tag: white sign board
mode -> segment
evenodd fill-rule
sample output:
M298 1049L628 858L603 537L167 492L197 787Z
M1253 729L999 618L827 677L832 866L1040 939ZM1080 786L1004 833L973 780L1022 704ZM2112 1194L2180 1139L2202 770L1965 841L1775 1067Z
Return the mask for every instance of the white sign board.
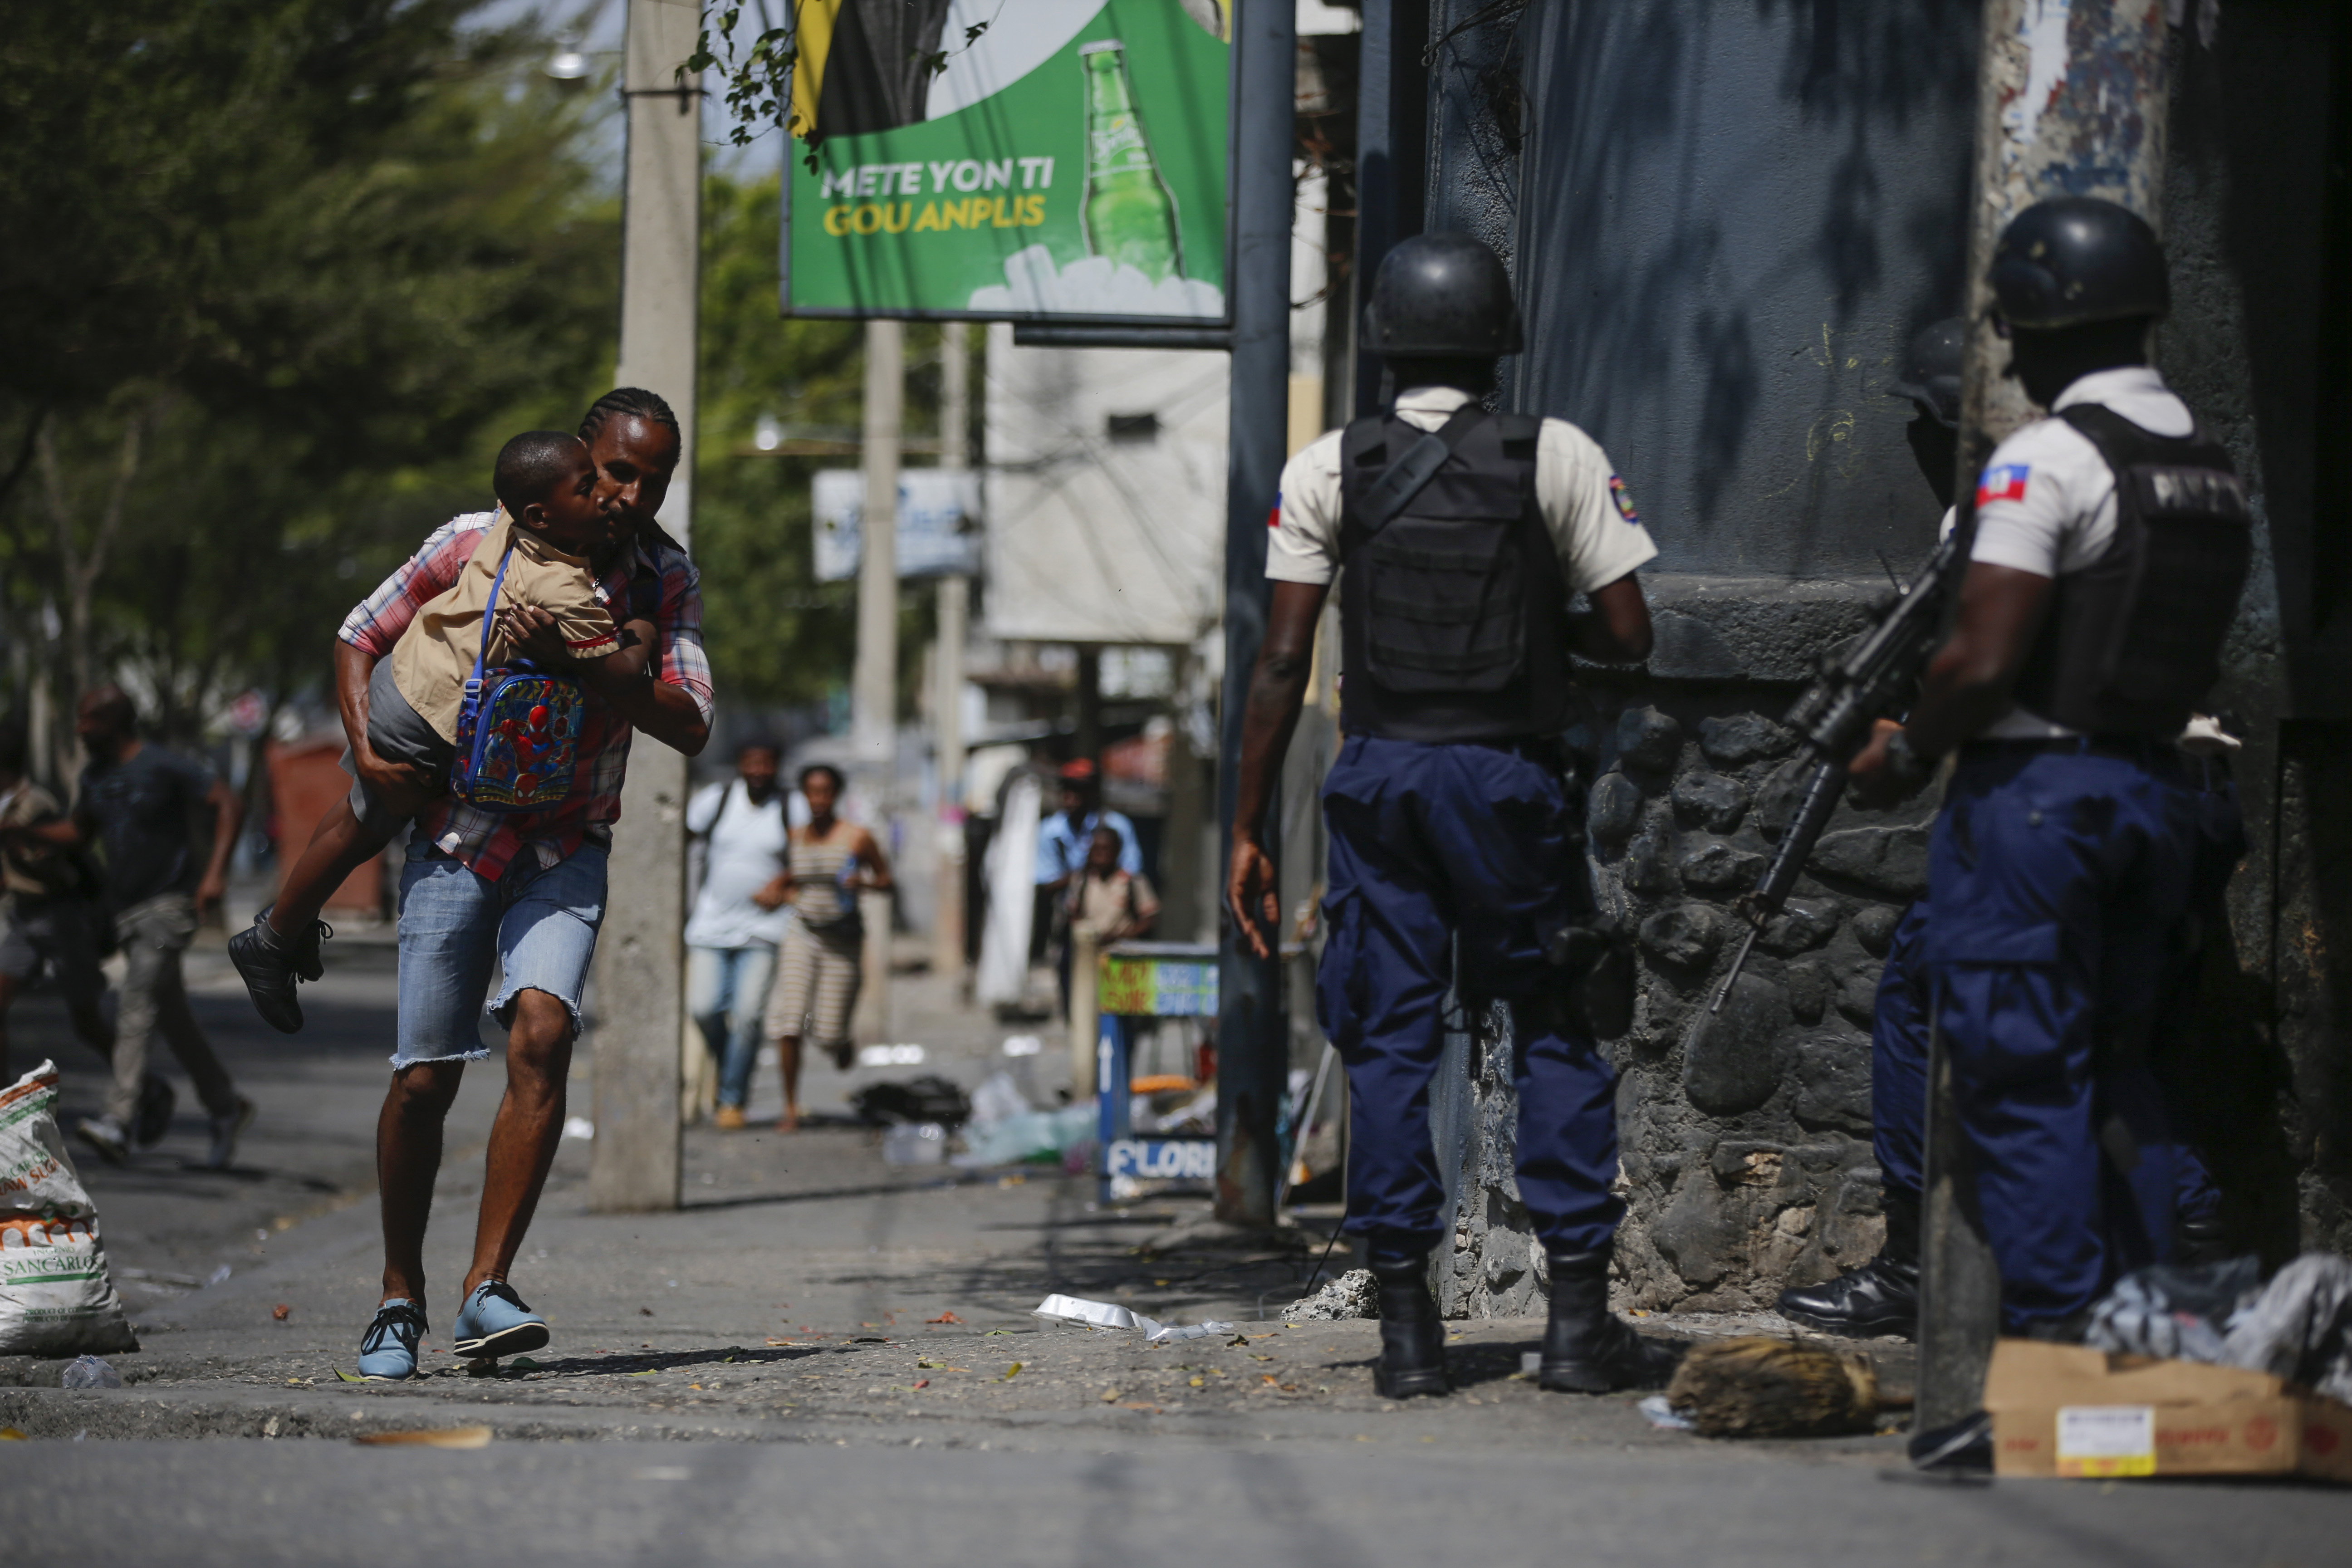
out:
M895 552L898 576L977 575L981 562L980 477L974 471L935 468L901 469ZM860 469L819 470L814 477L814 550L815 574L819 582L855 579L860 564L860 525L865 496L864 474Z

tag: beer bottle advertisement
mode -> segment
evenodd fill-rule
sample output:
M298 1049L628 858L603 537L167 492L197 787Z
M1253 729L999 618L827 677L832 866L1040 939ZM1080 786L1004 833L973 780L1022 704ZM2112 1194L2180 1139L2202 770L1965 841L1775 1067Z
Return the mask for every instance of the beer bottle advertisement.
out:
M800 47L791 106L783 308L788 315L1004 320L1220 321L1224 319L1232 0L800 0Z

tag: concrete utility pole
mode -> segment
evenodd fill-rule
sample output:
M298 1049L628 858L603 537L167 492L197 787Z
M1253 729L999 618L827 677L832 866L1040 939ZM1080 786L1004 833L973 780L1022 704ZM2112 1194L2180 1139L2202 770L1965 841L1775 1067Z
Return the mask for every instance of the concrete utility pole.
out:
M1967 317L1971 328L1964 367L1957 493L1972 496L1981 468L1997 443L2034 415L2018 383L2003 376L2010 350L1993 329L1988 273L1994 243L2010 220L2036 201L2066 194L2099 196L2136 211L2160 230L2168 87L2166 27L2160 5L2078 5L2070 10L2053 0L1987 0L1983 13L1978 132L1971 201ZM1985 1373L2000 1324L1999 1272L1984 1238L1956 1106L1950 1064L1937 1031L1932 1047L1916 1426L1923 1431L1948 1425L1980 1407Z
M934 969L945 976L962 973L966 935L965 867L961 785L966 747L961 727L965 644L968 633L970 580L961 574L948 574L938 580L934 710L939 797L934 928ZM940 465L944 469L960 472L969 468L970 374L969 324L956 321L942 326L942 394Z
M896 791L896 700L898 590L895 544L904 411L904 325L896 320L866 321L863 445L864 491L859 524L860 563L853 689L853 744L855 765L878 814L869 827L885 843ZM889 896L862 895L866 930L863 979L853 1032L861 1042L879 1042L888 1034Z
M599 947L596 1028L593 1042L593 1142L591 1163L590 1206L604 1213L674 1208L680 1191L680 1043L683 1012L686 757L640 736L632 748L610 866L610 887ZM617 381L657 393L680 421L684 451L660 520L681 542L690 541L698 321L700 89L676 83L676 68L694 51L699 28L699 0L629 0L624 71L627 136L625 184L624 283Z
M1233 312L1224 637L1218 789L1221 852L1213 882L1220 899L1233 843L1244 709L1266 626L1266 519L1276 497L1287 432L1296 38L1295 7L1278 4L1244 5L1233 13L1237 52L1234 211L1235 268L1228 281ZM1271 1225L1279 1171L1278 1117L1286 1085L1288 1042L1279 957L1255 959L1227 917L1221 921L1216 1207L1219 1218L1240 1224ZM1270 804L1262 840L1273 863L1279 865L1279 801Z

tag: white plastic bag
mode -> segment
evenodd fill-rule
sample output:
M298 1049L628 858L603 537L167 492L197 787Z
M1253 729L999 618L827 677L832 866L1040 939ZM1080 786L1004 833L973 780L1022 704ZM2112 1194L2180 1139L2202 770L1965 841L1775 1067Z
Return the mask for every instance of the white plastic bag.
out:
M135 1351L139 1347L107 1272L95 1210L66 1152L54 1114L59 1082L53 1062L47 1062L0 1092L0 1353L58 1354Z

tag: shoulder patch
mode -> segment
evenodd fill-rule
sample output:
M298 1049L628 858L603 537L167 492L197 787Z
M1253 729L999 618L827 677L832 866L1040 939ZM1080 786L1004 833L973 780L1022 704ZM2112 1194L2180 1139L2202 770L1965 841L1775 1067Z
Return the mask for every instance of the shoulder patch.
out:
M1280 527L1282 516L1282 500L1281 496L1278 491L1267 518L1267 526L1270 531L1276 531Z
M1629 488L1622 477L1612 473L1608 482L1612 500L1622 517L1627 523L1640 525L1641 520L1630 495Z
M2021 502L2025 498L2031 470L2030 464L2006 464L1989 468L1983 472L1976 496L1976 503L1979 507L1996 501Z

